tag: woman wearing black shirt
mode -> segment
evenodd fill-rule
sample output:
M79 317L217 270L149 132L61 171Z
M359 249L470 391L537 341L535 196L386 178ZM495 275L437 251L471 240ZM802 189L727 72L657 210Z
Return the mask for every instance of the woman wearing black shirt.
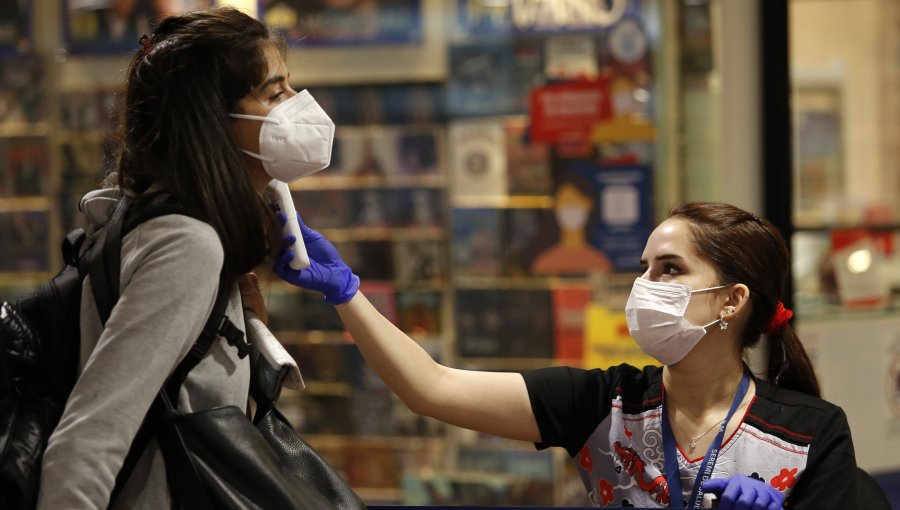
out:
M676 210L650 234L642 258L644 272L635 282L625 310L631 334L644 351L664 366L639 368L623 365L606 369L547 368L519 374L461 370L441 365L375 310L358 290L358 281L328 241L315 231L302 228L313 267L302 271L291 271L284 256L275 271L288 282L323 293L336 308L370 365L414 412L473 430L536 443L538 447L559 446L569 451L595 506L704 507L711 493L718 497L720 509L851 508L856 506L855 459L848 423L842 409L821 399L820 390L811 363L789 322L791 314L781 302L789 267L789 254L783 238L771 223L729 204L693 202ZM765 374L751 374L743 360L744 351L763 339L767 342L769 361Z

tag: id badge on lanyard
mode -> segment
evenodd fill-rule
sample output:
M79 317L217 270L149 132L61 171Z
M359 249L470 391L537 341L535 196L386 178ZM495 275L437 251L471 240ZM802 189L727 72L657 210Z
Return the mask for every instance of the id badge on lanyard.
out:
M744 373L729 411L702 462L686 508L691 509L699 509L703 498L702 483L711 477L723 441L726 428L737 408L743 400L749 388L749 376ZM677 458L676 443L668 418L667 407L663 399L661 423L663 436L664 455L669 502L669 507L682 508L682 490Z

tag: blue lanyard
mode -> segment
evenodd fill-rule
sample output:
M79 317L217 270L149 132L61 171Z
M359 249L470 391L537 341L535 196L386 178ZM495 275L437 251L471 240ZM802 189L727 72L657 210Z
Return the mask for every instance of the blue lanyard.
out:
M737 408L743 400L749 388L749 376L744 373L729 411L722 423L718 433L706 453L693 487L687 508L692 509L700 508L703 496L703 492L700 487L703 482L711 477L724 437L725 430ZM677 459L676 442L669 422L665 400L663 400L661 422L662 426L665 464L669 502L669 507L682 508L682 499L681 483Z

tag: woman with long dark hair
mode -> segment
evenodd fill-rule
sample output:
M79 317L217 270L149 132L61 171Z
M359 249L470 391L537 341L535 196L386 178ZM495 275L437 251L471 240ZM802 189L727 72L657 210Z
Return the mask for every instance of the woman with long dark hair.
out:
M413 411L458 426L513 439L535 442L538 448L564 447L574 462L595 506L616 506L700 508L715 494L719 509L856 508L855 457L848 423L842 409L821 399L819 386L809 359L790 325L791 312L781 303L790 261L785 241L772 224L734 206L718 203L691 203L675 210L651 233L642 256L643 274L635 281L625 309L629 330L640 347L663 365L640 368L627 365L587 370L565 367L539 369L520 374L461 370L442 366L380 314L358 290L358 280L326 239L309 228L301 227L313 266L297 272L286 266L292 255L286 253L276 265L276 273L290 283L321 292L334 304L367 361ZM744 361L745 350L756 344L765 337L770 359L766 373L753 374Z
M226 316L241 330L245 326L238 280L282 247L280 227L262 197L273 168L324 166L321 155L330 154L333 125L307 92L297 93L289 85L283 45L258 21L232 8L218 8L165 18L154 31L135 42L136 50L127 71L119 152L116 168L107 188L89 193L80 204L96 236L119 205L127 204L128 215L134 217L163 203L185 213L160 215L138 225L122 238L119 299L105 323L101 322L88 277L83 285L80 374L44 455L39 502L41 508L106 508L125 458L147 412L166 379L193 346L213 308L220 281L229 288ZM219 336L207 354L188 375L179 393L178 410L194 412L221 406L248 406L249 361ZM112 505L118 508L168 508L171 504L164 462L155 441L150 441ZM310 114L319 119L318 137L283 135L276 148L260 133L274 125L289 129L303 129Z

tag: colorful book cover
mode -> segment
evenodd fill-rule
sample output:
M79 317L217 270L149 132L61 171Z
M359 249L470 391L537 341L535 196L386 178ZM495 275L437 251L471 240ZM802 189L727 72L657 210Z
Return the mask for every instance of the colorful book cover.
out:
M395 279L398 284L436 283L445 281L447 277L446 272L447 263L446 258L446 245L444 241L434 240L398 240L393 243L395 267L394 271Z
M316 174L324 178L335 175L342 175L358 177L382 177L399 173L400 167L397 151L397 143L398 133L396 129L371 128L345 128L340 131L339 136L340 140L339 144L340 154L337 165L333 164L327 171Z
M300 331L304 325L301 316L303 312L303 292L296 288L281 284L274 285L263 283L262 290L268 316L268 327L278 338L278 333L284 331Z
M450 71L447 86L447 113L452 116L476 116L521 114L527 112L527 99L530 89L542 81L542 50L538 44L530 41L502 42L492 40L491 42L458 44L450 47L449 60Z
M502 248L501 211L494 209L454 209L452 213L452 236L453 242L451 247L453 270L457 276L499 276L502 271Z
M383 316L396 325L397 323L397 313L395 297L395 288L393 284L389 282L376 282L363 280L360 285L360 291L366 296L368 300L379 312Z
M308 291L301 292L301 300L302 306L296 313L300 317L301 323L300 331L315 331L340 332L344 330L344 326L342 321L333 306L324 300L321 293Z
M214 0L185 0L177 2L144 2L128 1L102 2L78 0L63 0L64 10L63 15L64 35L68 50L73 53L131 53L137 49L139 37L143 34L153 33L155 20L183 12L208 8L214 4Z
M376 229L386 229L398 225L397 217L400 212L398 205L393 199L393 190L381 188L365 188L343 191L350 195L351 211L354 214L351 225L356 228Z
M453 198L486 197L505 197L507 193L507 165L505 148L505 135L502 123L498 121L461 121L450 124L449 135L451 154L451 175Z
M511 117L504 122L506 157L507 165L508 191L509 195L543 196L552 194L552 180L548 149L546 145L530 143L528 139L528 117Z
M512 208L504 210L504 247L503 251L504 261L504 274L513 277L534 276L533 267L535 258L546 250L556 241L558 230L554 213L552 209L542 208Z
M259 17L267 25L282 33L289 44L296 46L325 46L420 43L423 36L421 0L365 0L349 2L323 2L304 0L259 0Z
M366 85L318 86L308 87L309 91L321 106L338 126L379 125L401 125L442 123L446 118L443 83L410 83ZM297 83L297 90L307 87Z
M0 3L0 53L12 53L28 51L31 47L32 31L32 8L30 2L19 1L8 1Z
M353 433L353 421L351 415L352 406L350 404L350 399L346 396L323 394L313 394L307 391L303 396L301 402L301 421L297 428L305 434L330 435L349 435Z
M395 227L431 230L435 232L444 226L445 192L442 188L397 188L388 192L395 214Z
M607 255L616 270L633 270L641 268L639 262L648 237L653 228L652 205L652 168L648 165L629 165L627 166L603 166L582 168L583 175L589 175L594 185L594 195L597 205L593 213L597 220L596 226L589 236L590 243Z
M516 289L512 290L493 291L499 294L502 301L502 323L500 336L502 348L502 357L551 359L554 355L554 328L552 314L552 295L548 289Z
M551 242L544 246L533 258L530 267L532 274L551 276L583 276L596 272L607 272L613 269L613 265L608 254L591 242L591 235L595 233L598 221L597 214L598 205L593 182L588 178L575 175L568 175L556 182L556 188L553 198L553 209L548 212L553 221L542 224L541 231L551 238Z
M0 252L0 272L44 272L49 270L49 251L50 247L48 233L49 218L47 210L36 209L32 210L8 210L0 212L0 244L3 248Z
M584 362L583 367L605 369L609 367L625 363L638 367L649 365L659 365L658 361L644 353L630 335L624 312L611 310L599 304L590 304L586 310Z
M47 141L44 137L19 137L3 139L0 143L0 148L4 156L6 170L3 179L1 195L22 197L43 195L48 191L46 187L49 182L49 151Z
M352 268L355 274L365 281L389 281L394 280L394 255L391 241L374 240L376 241L348 241L334 242L339 254L348 266Z
M455 295L455 324L456 340L455 345L458 356L477 358L506 357L504 350L505 342L502 336L504 328L503 322L504 318L502 297L498 291L490 290L458 289Z
M99 129L101 124L100 118L101 110L95 91L71 91L62 93L59 103L60 111L60 127L64 130L73 132L84 133Z
M493 43L491 44L468 44L451 46L449 54L449 70L447 86L447 110L449 115L457 117L463 116L501 115L514 113L515 98L510 82L513 69L513 47L508 43Z
M347 383L357 377L355 373L357 369L357 363L354 358L358 356L358 349L354 344L346 343L323 342L319 343L304 342L285 344L285 348L298 364L306 381L311 384L316 383Z
M463 289L456 292L456 312L457 352L460 357L487 358L532 358L549 359L553 357L553 321L550 313L552 309L550 291L542 289L487 290Z
M555 343L554 356L560 364L575 366L583 366L585 338L585 318L591 297L590 289L586 286L576 285L557 287L553 289L553 310Z
M482 445L478 447L461 447L457 453L457 468L461 471L472 473L502 473L530 479L549 481L554 478L554 463L551 449L542 451L502 448L492 448Z
M0 58L0 122L25 124L38 122L46 120L47 106L47 79L44 64L40 58L30 54L24 55L10 55Z
M399 161L399 170L401 174L420 176L441 174L440 136L441 131L437 129L418 129L409 127L400 131L397 141L397 157Z
M350 195L347 190L341 189L307 190L292 190L291 194L296 208L305 224L316 230L342 228L351 227L351 212Z
M418 291L406 290L397 292L397 305L398 327L414 338L421 339L438 336L441 332L441 315L442 293L435 291Z
M347 482L354 488L394 489L400 485L400 479L403 468L399 457L400 451L389 444L368 442L369 443L357 443L345 450Z

